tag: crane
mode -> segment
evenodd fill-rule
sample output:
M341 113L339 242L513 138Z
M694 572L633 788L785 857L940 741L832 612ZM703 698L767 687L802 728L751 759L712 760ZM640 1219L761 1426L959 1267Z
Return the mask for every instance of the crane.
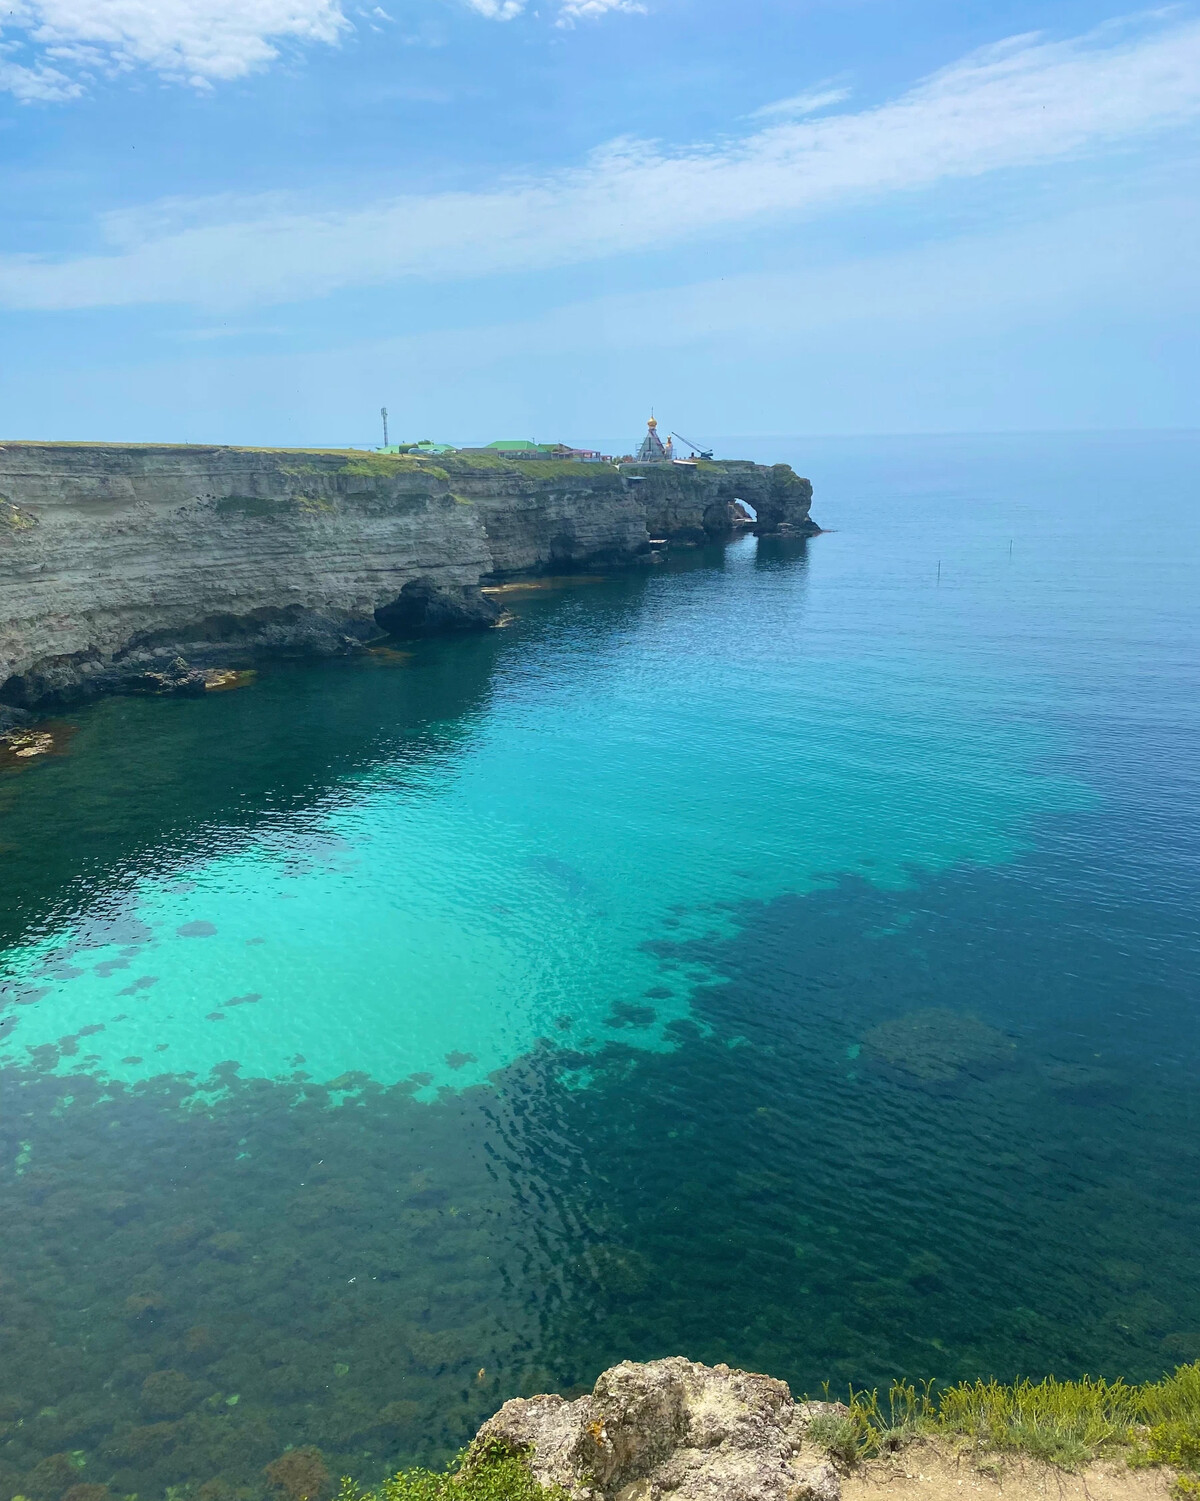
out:
M693 452L694 456L702 460L712 461L713 457L713 451L701 449L681 434L673 432L669 435L678 439L686 444Z

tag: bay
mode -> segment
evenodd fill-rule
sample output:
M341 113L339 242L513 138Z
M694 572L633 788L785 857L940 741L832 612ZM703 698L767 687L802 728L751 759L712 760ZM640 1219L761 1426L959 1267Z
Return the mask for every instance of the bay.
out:
M678 1353L766 1370L816 1394L821 1383L1016 1373L1149 1376L1200 1353L1200 1297L1191 1263L1197 1232L1197 797L1196 434L741 440L738 451L810 474L823 535L676 552L660 567L539 581L504 593L510 623L484 638L397 644L356 661L264 664L251 686L195 701L108 700L71 712L67 754L4 769L0 790L4 1008L0 1016L0 1266L0 1483L56 1501L54 1468L142 1497L182 1485L212 1501L265 1495L263 1467L290 1446L319 1446L328 1466L369 1478L397 1463L446 1455L509 1394L587 1384L612 1360Z

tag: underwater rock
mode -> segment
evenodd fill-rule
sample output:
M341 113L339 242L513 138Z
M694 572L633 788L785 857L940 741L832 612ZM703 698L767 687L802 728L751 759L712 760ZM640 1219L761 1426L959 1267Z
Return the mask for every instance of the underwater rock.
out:
M625 1362L602 1373L591 1394L570 1402L555 1394L513 1399L479 1430L474 1449L490 1438L518 1450L532 1450L530 1468L541 1485L561 1485L575 1501L738 1501L840 1501L840 1481L834 1468L815 1451L804 1452L804 1438L809 1422L826 1404L794 1403L787 1383L768 1377L673 1357L643 1364Z
M611 1014L604 1019L604 1026L616 1029L628 1027L642 1027L651 1025L656 1019L657 1014L653 1007L627 1002L614 1003Z
M617 1245L597 1244L574 1259L572 1264L580 1275L594 1283L602 1293L630 1295L644 1290L649 1284L653 1267L644 1255L633 1249Z
M35 1501L56 1501L77 1480L78 1472L69 1453L55 1453L39 1461L30 1474L28 1482L28 1492Z
M933 1085L953 1084L962 1074L977 1075L1009 1062L1013 1045L1003 1034L970 1014L944 1008L928 1008L914 1011L875 1026L862 1037L871 1060L895 1072L905 1082Z
M203 671L205 692L229 691L246 686L256 680L257 674L254 670L241 670L234 668L210 668Z
M0 735L0 746L17 759L27 759L51 753L55 747L53 737L49 732L17 729Z
M1084 1064L1067 1062L1044 1065L1039 1070L1049 1086L1059 1098L1068 1103L1085 1106L1104 1107L1122 1103L1131 1091L1128 1083L1115 1070Z
M319 1449L310 1446L291 1450L265 1467L264 1474L270 1486L291 1501L319 1501L328 1491L331 1478Z
M193 1402L197 1394L194 1384L184 1373L174 1370L164 1370L155 1372L147 1376L141 1387L140 1398L144 1410L152 1416L169 1418L181 1416Z
M72 1486L65 1492L62 1501L111 1501L111 1493L107 1485L93 1482L83 1482Z
M1176 1332L1166 1336L1161 1343L1161 1348L1165 1355L1173 1361L1182 1363L1200 1361L1200 1332Z
M133 995L153 987L158 981L158 976L142 975L129 986L123 988L116 993L120 996Z
M411 1400L399 1399L387 1404L379 1410L377 1421L379 1426L397 1430L403 1434L417 1431L421 1420L424 1414L420 1404Z
M172 1422L160 1422L133 1428L114 1435L102 1445L102 1454L120 1463L145 1463L162 1457L174 1447L180 1435L180 1424Z
M234 1260L240 1256L246 1244L246 1236L240 1231L221 1231L211 1235L206 1243L213 1255L224 1260Z

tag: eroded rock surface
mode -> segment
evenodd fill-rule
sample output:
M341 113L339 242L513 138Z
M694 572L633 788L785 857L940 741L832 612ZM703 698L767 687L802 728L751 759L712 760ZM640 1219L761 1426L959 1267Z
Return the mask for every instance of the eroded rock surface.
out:
M554 1394L511 1400L480 1430L479 1439L496 1438L516 1449L531 1451L530 1468L543 1485L561 1485L575 1501L840 1501L838 1472L819 1454L804 1447L805 1432L813 1416L834 1404L795 1403L786 1383L772 1378L674 1357L644 1364L625 1362L601 1374L591 1394L570 1402Z
M201 692L205 670L249 664L251 654L283 650L341 655L385 634L487 628L499 613L480 585L514 574L650 560L650 537L692 541L729 534L752 507L759 531L792 534L816 531L808 516L812 488L786 465L716 464L619 469L611 465L520 462L447 456L431 460L363 453L126 445L7 443L0 446L0 700L18 707L103 691Z

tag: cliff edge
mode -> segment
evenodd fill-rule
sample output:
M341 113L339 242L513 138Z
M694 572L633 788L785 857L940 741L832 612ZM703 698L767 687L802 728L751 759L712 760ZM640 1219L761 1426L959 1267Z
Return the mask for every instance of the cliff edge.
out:
M487 626L499 613L480 585L511 574L630 563L650 557L652 539L692 542L727 536L748 517L760 533L811 534L811 485L785 465L762 466L744 462L627 466L446 456L432 459L364 452L10 442L0 446L0 702L21 706L116 689L187 691L204 685L196 669L228 663L233 652L288 649L327 653L355 650L374 636Z
M532 1475L545 1488L559 1488L574 1501L802 1501L840 1501L840 1478L825 1456L805 1449L805 1436L813 1417L834 1404L793 1402L787 1383L772 1378L673 1357L642 1364L627 1361L602 1373L591 1394L570 1402L553 1395L512 1399L479 1431L474 1452L487 1452L490 1441L527 1456Z
M1142 1387L1091 1380L1000 1383L977 1381L943 1387L937 1394L901 1381L881 1404L878 1392L858 1391L850 1403L794 1401L786 1383L767 1376L673 1357L644 1363L626 1361L602 1373L591 1392L571 1402L553 1394L511 1399L483 1426L453 1473L405 1472L371 1493L345 1480L336 1501L501 1501L799 1501L1002 1501L1185 1501L1197 1495L1197 1371L1195 1364Z

